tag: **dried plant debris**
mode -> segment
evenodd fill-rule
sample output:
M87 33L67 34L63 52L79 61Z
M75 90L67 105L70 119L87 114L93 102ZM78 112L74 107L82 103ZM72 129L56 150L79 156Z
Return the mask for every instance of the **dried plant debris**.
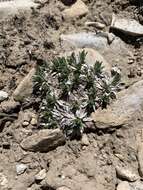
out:
M68 57L59 57L55 59L50 63L45 63L42 65L38 65L37 68L36 74L34 77L34 94L39 97L40 97L41 101L39 111L39 122L41 127L52 128L58 128L62 129L66 136L70 138L80 137L82 134L87 123L90 119L89 118L90 114L100 107L105 108L110 102L110 100L116 98L116 92L119 88L120 77L120 73L114 73L114 76L111 77L104 73L102 63L97 61L94 66L90 66L86 64L85 59L87 54L84 50L79 53L78 57L73 53Z

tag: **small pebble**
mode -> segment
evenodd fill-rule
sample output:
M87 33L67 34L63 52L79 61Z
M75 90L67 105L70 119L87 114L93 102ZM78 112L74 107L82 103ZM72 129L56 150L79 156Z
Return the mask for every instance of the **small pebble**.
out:
M33 126L37 125L37 119L36 118L32 118L31 121L31 125L35 125Z
M16 168L17 175L19 175L23 174L26 170L27 169L27 165L23 164L18 164L17 163Z
M35 180L40 181L42 181L46 176L46 170L45 169L41 170L36 176L35 174Z
M90 144L88 138L86 134L83 134L81 141L81 144L84 146L88 146Z
M29 125L29 122L28 121L24 121L22 125L25 127Z
M105 25L99 22L89 22L91 21L87 22L86 21L85 26L92 26L98 28L96 29L101 29L105 28Z
M1 91L0 89L0 101L3 101L8 98L8 93L4 91Z

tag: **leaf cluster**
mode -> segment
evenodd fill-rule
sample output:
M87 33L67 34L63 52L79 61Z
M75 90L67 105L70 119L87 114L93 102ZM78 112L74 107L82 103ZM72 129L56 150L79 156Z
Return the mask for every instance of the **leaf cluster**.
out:
M91 113L100 107L106 108L110 101L112 99L116 97L116 91L118 90L120 79L120 73L114 73L114 76L110 76L104 72L104 68L101 62L96 61L94 66L89 66L89 63L86 63L86 57L87 53L85 51L81 51L78 56L73 53L67 57L59 57L55 59L50 63L45 63L37 67L37 71L34 77L34 91L41 99L41 103L39 113L40 121L40 125L50 128L60 127L65 133L67 137L76 137L81 135L83 131L87 121Z

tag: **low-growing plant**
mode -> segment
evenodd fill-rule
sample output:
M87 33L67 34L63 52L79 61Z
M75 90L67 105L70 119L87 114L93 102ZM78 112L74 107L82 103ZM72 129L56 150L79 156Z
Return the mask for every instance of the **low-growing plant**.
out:
M116 98L116 91L118 90L120 79L120 74L116 72L113 77L105 72L101 62L96 61L94 66L90 66L86 61L86 57L87 53L85 51L81 51L78 56L73 53L67 57L59 57L55 59L49 63L43 63L43 65L38 65L36 73L34 77L34 92L37 96L41 98L41 103L39 107L39 120L40 126L51 128L56 128L58 127L63 130L67 137L73 138L81 136L84 130L86 123L89 119L90 114L99 108L99 107L106 108L109 103L111 99Z

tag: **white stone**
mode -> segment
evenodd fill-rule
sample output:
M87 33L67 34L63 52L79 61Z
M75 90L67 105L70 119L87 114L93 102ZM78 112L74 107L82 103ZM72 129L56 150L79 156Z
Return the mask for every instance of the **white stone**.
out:
M29 125L29 122L28 121L25 121L21 124L25 127Z
M2 101L8 98L8 93L4 91L0 90L0 101Z
M106 26L102 23L98 22L87 22L86 21L85 26L91 26L95 27L99 29L102 29Z
M27 165L23 164L18 164L17 163L16 168L17 175L23 174L27 168Z

